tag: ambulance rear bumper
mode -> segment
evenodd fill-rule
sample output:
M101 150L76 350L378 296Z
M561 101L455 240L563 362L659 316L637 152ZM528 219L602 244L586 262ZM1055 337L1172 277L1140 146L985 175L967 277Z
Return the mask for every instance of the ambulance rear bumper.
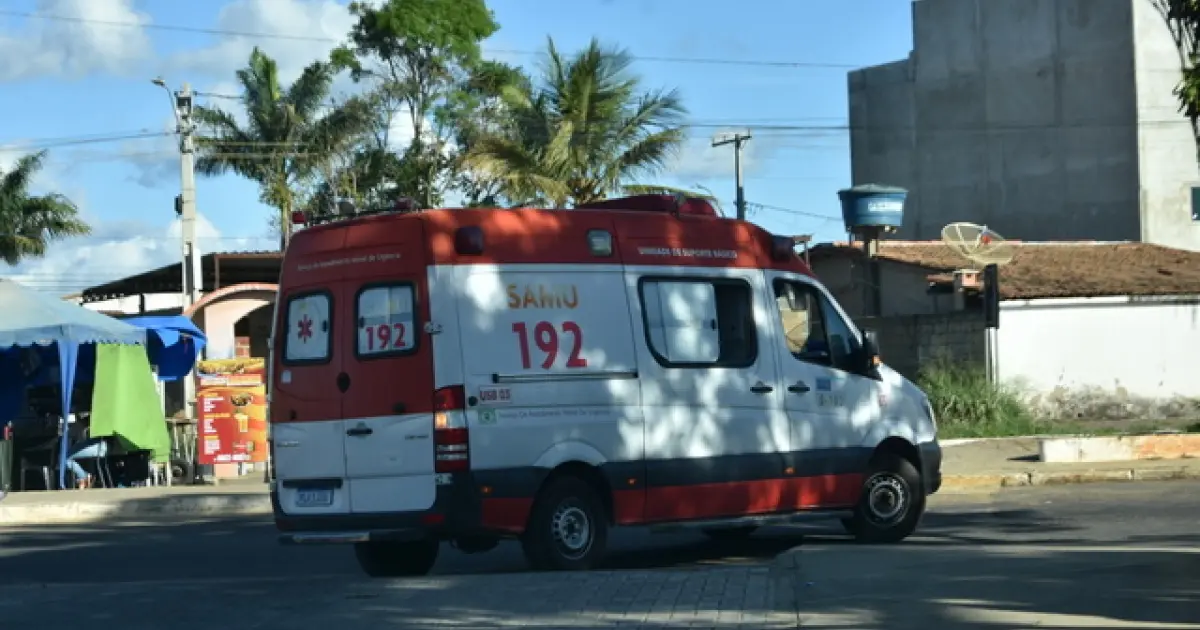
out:
M270 495L276 528L280 532L279 541L285 544L340 544L379 541L406 541L432 538L445 540L482 533L481 520L481 499L467 479L456 479L454 483L439 486L434 503L428 510L392 513L325 514L315 515L287 513L283 511L276 491L273 487Z

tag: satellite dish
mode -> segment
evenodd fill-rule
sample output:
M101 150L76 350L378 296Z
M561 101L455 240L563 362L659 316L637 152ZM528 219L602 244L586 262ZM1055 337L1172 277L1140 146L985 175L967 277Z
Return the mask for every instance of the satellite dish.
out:
M992 264L1003 265L1011 261L1015 254L1013 245L997 233L984 226L966 222L957 222L946 225L942 230L942 240L948 247L964 257L983 266Z

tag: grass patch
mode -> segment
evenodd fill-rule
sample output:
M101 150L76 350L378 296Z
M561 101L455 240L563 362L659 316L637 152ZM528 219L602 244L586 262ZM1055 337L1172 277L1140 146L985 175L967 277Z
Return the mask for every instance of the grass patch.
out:
M1077 419L1070 417L1059 419L1037 411L1028 405L1017 391L1009 387L988 383L984 367L936 359L922 368L915 381L929 397L937 419L939 437L943 439L1022 436L1056 434L1109 436L1150 434L1165 430L1172 430L1193 433L1200 432L1200 423L1191 418L1129 419L1122 420L1100 419L1088 415Z
M936 361L923 368L916 381L929 397L937 419L939 437L948 438L1022 436L1061 430L1058 426L1037 419L1016 393L1004 387L991 384L986 377L986 371L980 367Z

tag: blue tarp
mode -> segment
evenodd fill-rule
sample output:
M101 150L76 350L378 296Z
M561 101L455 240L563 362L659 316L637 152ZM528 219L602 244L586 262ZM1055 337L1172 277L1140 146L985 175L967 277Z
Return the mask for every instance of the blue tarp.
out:
M150 334L147 340L147 352L150 363L158 368L158 378L162 381L173 381L183 377L190 373L200 352L206 344L206 335L186 316L145 316L121 319L121 321L147 330Z
M10 280L0 278L0 351L15 347L33 347L56 346L59 362L59 379L62 395L61 405L64 418L70 412L72 391L74 386L81 346L102 343L130 345L144 345L146 341L145 330L65 301L59 298L32 290ZM65 487L66 456L69 445L68 432L64 425L60 455L59 486Z

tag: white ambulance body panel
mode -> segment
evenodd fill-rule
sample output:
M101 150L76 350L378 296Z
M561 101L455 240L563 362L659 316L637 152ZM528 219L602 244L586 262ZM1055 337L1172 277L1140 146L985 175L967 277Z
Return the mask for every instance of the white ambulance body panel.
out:
M569 460L598 465L612 461L639 461L643 454L643 427L635 345L621 267L614 265L474 265L456 267L446 273L455 277L464 380L467 395L477 397L478 404L468 410L473 470L550 467Z

